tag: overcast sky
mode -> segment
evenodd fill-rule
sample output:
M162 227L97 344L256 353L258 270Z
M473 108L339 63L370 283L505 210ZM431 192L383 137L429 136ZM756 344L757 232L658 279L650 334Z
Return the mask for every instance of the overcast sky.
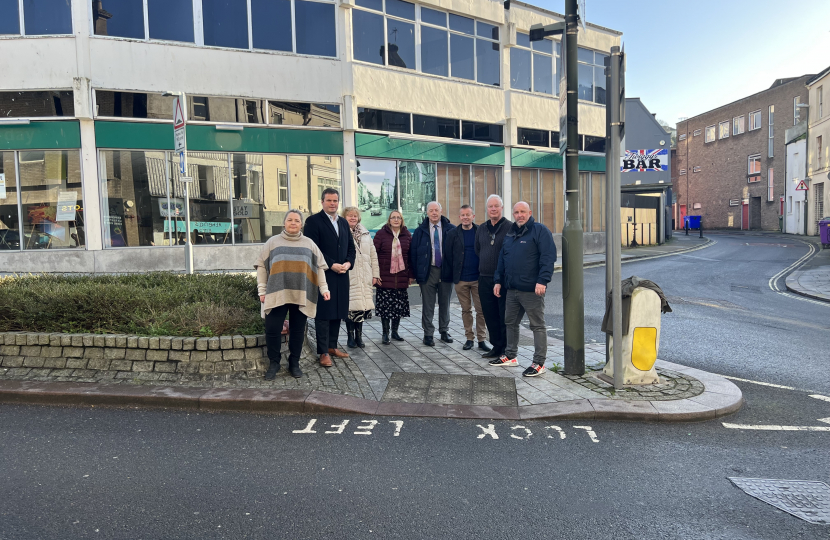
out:
M649 110L673 126L680 117L691 117L768 88L775 79L819 72L830 65L830 0L695 0L691 1L665 0L660 2L643 0L586 0L587 21L622 32L627 60L626 93L628 97L640 97ZM532 4L564 14L564 0L526 0Z

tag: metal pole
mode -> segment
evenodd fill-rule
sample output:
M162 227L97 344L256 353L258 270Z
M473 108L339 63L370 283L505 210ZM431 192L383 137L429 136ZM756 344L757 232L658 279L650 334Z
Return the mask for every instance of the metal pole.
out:
M621 274L621 249L619 243L621 235L621 195L620 191L621 173L618 165L621 152L620 143L621 109L624 105L624 100L621 96L621 56L619 47L615 46L611 48L610 70L611 80L607 90L610 96L608 103L611 108L612 148L608 149L607 160L613 160L616 166L614 167L612 191L613 200L610 204L613 214L611 223L616 241L612 262L612 276L613 342L613 353L614 385L615 389L623 389L622 349L621 345L622 337Z
M619 165L613 157L614 137L617 133L613 124L614 99L608 99L606 106L606 193L605 199L606 203L605 213L606 249L605 280L605 297L606 313L610 305L610 295L613 285L613 260L615 251L613 229L613 203L614 167ZM612 84L611 57L605 57L606 89L610 89ZM605 351L606 365L611 360L610 351L610 340L606 334L606 344ZM616 244L619 245L619 237Z
M567 99L567 145L565 158L566 188L566 221L563 231L563 303L564 325L564 373L570 375L582 375L585 369L584 315L583 234L581 215L578 148L578 117L577 0L566 0L565 10L566 33L564 38L566 47Z
M193 246L191 240L191 225L189 191L189 183L184 183L185 197L185 212L186 230L185 257L185 272L188 274L194 274L193 255Z

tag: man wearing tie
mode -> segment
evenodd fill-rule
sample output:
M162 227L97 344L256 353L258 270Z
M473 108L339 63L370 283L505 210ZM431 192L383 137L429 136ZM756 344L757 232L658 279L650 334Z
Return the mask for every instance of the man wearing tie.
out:
M331 297L329 301L323 301L322 296L318 299L315 320L317 339L317 352L321 367L332 367L332 357L343 358L350 356L337 348L340 320L348 317L350 280L347 273L355 263L356 252L352 235L347 221L337 214L339 203L339 193L334 187L323 190L321 203L323 208L320 212L307 218L303 231L304 235L315 243L322 253L329 268L325 273Z
M433 334L435 329L433 319L437 294L439 309L439 329L441 341L452 344L453 340L448 331L450 315L449 305L453 284L453 268L451 262L444 263L444 246L449 244L447 234L455 228L446 217L441 216L442 207L439 202L433 201L427 204L427 217L413 233L410 248L410 262L421 290L422 300L422 325L424 333L423 343L428 346L434 346Z

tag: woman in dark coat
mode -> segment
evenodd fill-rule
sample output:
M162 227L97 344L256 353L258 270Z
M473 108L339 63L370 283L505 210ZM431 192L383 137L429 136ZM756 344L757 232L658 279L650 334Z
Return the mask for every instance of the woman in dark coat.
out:
M414 277L409 264L409 254L411 235L404 223L402 214L396 210L390 213L386 225L376 233L374 240L380 271L380 281L376 289L375 312L381 317L382 327L382 344L390 344L390 321L391 323L391 338L397 341L403 341L398 332L401 317L410 317L410 310L408 288Z

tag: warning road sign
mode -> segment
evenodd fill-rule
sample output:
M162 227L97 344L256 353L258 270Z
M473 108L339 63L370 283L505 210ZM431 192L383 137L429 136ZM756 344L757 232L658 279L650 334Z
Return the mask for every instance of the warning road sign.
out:
M186 138L185 125L186 121L184 111L183 96L179 95L174 97L173 107L174 129L174 134L175 152L184 152L186 148Z
M796 188L797 191L807 191L810 189L809 188L804 180L801 180Z

